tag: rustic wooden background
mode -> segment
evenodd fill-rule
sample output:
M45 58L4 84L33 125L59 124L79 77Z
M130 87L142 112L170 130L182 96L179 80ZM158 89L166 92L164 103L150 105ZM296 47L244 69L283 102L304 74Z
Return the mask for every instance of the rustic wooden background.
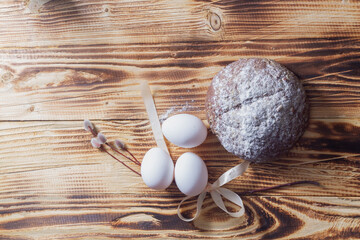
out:
M54 0L46 4L38 14L30 14L22 0L0 0L0 239L51 239L177 238L309 239L360 239L360 0L310 0L306 1L246 0L201 1L189 0L163 1L119 0ZM305 135L289 154L270 164L252 165L243 177L232 181L227 187L237 192L271 186L298 180L312 180L321 182L321 187L306 185L255 194L243 198L246 208L245 218L231 218L218 209L209 198L205 201L204 210L196 221L189 223L182 222L176 215L176 208L183 196L174 184L166 191L159 192L148 189L137 176L103 153L89 146L90 134L82 129L82 119L89 118L112 140L119 138L124 140L139 159L155 144L137 84L139 80L148 80L154 92L160 118L180 112L192 113L204 119L204 99L211 79L223 66L242 57L267 57L278 61L296 73L304 84L311 107L311 120ZM221 147L214 136L210 135L204 145L193 150L205 159L212 182L226 170L241 162ZM191 216L195 209L195 200L184 205L184 215ZM169 145L174 159L186 150Z

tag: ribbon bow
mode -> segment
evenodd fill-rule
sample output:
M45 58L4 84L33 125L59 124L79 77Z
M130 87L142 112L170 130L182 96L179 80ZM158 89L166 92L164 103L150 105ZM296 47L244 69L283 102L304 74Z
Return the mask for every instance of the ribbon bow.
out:
M240 217L244 215L245 211L244 206L242 200L240 196L234 192L226 188L220 187L231 181L237 177L242 175L247 169L250 163L249 161L244 161L244 162L230 169L224 173L212 184L208 184L204 191L199 194L197 201L197 207L195 215L193 218L186 218L181 214L180 210L182 203L194 196L187 196L180 202L178 206L177 213L180 219L184 221L189 222L195 220L200 214L202 205L207 193L209 192L213 200L218 207L228 214L233 217ZM226 207L223 201L222 196L240 207L240 210L236 212L229 212Z
M195 219L199 216L203 202L208 191L216 205L228 214L233 217L239 217L245 214L243 203L239 195L228 189L220 187L231 181L235 178L242 175L246 170L251 162L246 161L230 169L223 174L212 184L208 184L204 191L200 193L197 202L197 208L196 213L194 217L189 219L182 216L180 212L181 204L193 196L188 196L183 199L179 204L177 211L179 218L187 222L193 221ZM150 88L146 81L141 81L141 94L143 98L145 106L150 122L157 146L163 149L167 152L169 152L165 143L161 129L159 119L156 110L155 104L153 100ZM236 212L229 212L225 206L221 196L238 205L241 209Z

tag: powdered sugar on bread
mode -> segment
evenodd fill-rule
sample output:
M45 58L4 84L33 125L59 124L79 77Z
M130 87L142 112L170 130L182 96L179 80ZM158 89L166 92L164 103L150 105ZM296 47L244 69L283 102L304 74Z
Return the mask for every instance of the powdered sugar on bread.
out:
M283 66L272 60L256 58L250 59L241 59L227 66L216 75L213 80L208 92L206 104L207 114L211 129L215 133L226 150L244 159L256 162L266 161L272 159L292 147L303 133L308 119L308 108L306 102L305 92L301 83L295 75Z

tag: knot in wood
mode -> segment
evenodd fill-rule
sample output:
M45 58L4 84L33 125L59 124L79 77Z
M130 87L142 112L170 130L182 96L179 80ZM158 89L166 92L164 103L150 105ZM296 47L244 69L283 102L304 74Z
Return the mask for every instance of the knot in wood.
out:
M1 77L1 81L4 82L8 82L13 78L13 74L11 72L8 72L4 73Z
M221 19L219 15L213 12L211 12L209 16L209 19L210 25L214 31L218 31L221 27Z

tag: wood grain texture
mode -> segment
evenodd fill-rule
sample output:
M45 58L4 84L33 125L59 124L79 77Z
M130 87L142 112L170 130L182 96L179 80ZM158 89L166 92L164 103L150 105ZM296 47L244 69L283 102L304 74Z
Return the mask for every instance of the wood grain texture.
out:
M0 123L0 142L5 143L0 147L2 181L0 184L5 195L20 194L25 191L35 191L61 193L70 185L73 180L80 178L84 185L82 192L86 191L104 193L120 190L132 194L153 192L144 185L141 179L103 152L91 147L90 141L91 135L82 128L82 122L73 121L59 122L26 122ZM360 149L351 145L356 143L360 130L360 122L355 123L330 121L326 126L318 122L310 123L309 129L301 140L291 152L280 159L270 164L255 164L246 172L245 176L228 184L229 188L236 190L237 192L266 187L293 181L306 180L319 181L322 187L304 186L295 187L292 191L282 190L265 193L278 195L280 194L308 196L360 196L360 190L357 184L360 178ZM137 158L141 159L147 150L155 146L149 121L103 121L94 123L108 138L112 142L116 139L123 139ZM201 156L208 166L211 182L215 181L223 172L241 162L238 158L228 153L219 145L215 135L210 135L203 145L191 150ZM187 150L175 146L169 143L170 150L175 160ZM54 173L59 174L54 180L55 188L51 187L47 181ZM179 193L174 184L170 190ZM328 131L333 131L332 137L327 137ZM136 170L140 170L136 165L132 165ZM337 141L340 135L343 142ZM349 128L347 132L339 129ZM46 185L33 184L42 182ZM16 188L17 183L22 187ZM66 179L71 176L75 178Z
M26 199L16 200L27 207L11 206L2 203L3 207L17 210L18 214L5 214L0 223L1 232L3 239L24 239L16 236L26 236L30 239L98 239L127 238L131 237L145 239L163 238L170 239L192 238L197 239L225 239L229 238L248 239L299 239L347 239L351 237L356 240L360 236L357 230L360 223L358 211L360 204L359 198L320 197L276 197L262 196L244 197L244 203L246 207L246 217L239 219L226 216L208 200L205 200L202 216L192 223L179 222L174 210L179 199L173 196L169 198L163 197L160 203L159 199L141 195L133 195L113 194L105 196L101 195L79 198L60 198L56 195L34 195ZM193 210L193 204L187 210ZM136 198L137 203L133 204ZM121 207L125 205L129 208Z
M170 107L187 104L193 112L199 112L203 118L204 98L210 80L225 65L242 57L266 57L274 59L284 64L300 76L306 88L314 118L359 118L359 59L360 17L359 4L353 2L329 1L314 1L310 2L292 1L256 1L250 4L242 1L208 2L190 2L186 4L181 1L130 1L98 3L94 1L53 1L47 4L42 13L37 15L23 13L27 9L18 1L3 1L0 28L0 60L1 87L0 119L35 120L79 120L86 117L96 119L146 119L137 87L138 80L147 79L156 90L158 109L160 113L166 112ZM215 32L208 23L208 14L218 13L222 19L222 28ZM178 11L179 6L186 10Z
M83 130L81 121L9 122L0 122L0 161L1 165L0 186L0 229L6 239L17 235L43 239L51 238L60 239L81 238L123 238L127 236L142 238L187 238L216 237L225 238L242 237L246 239L263 239L320 238L333 234L334 239L340 239L348 236L357 237L353 233L360 223L360 191L358 186L360 177L360 154L359 149L348 147L351 142L356 141L360 130L360 121L346 121L342 122L330 120L325 123L317 121L310 123L309 129L295 148L287 155L272 164L252 165L243 177L237 179L226 185L230 189L239 192L300 180L310 180L319 181L321 187L306 185L270 191L244 197L247 212L246 217L239 219L228 217L218 210L210 199L205 202L204 211L199 219L192 223L183 223L176 215L176 207L183 196L173 183L165 192L151 190L145 186L140 178L100 151L91 147L89 142L91 135ZM95 121L95 126L106 135L110 141L120 138L126 141L129 147L137 157L141 159L146 150L154 146L149 123L145 120ZM211 135L204 144L192 150L204 158L210 174L211 183L225 171L239 162L237 158L232 156L219 146L215 137ZM184 208L185 214L190 215L194 213L195 201L191 200ZM170 151L175 159L186 150L170 145ZM330 146L326 152L324 143ZM332 130L331 138L326 134ZM339 142L339 135L344 141Z
M110 239L119 238L204 239L360 239L360 144L360 1L354 0L277 1L273 0L187 1L95 0L53 0L45 4L38 14L31 14L23 0L1 0L0 8L0 239ZM82 129L82 119L89 118L110 140L123 139L140 160L147 150L155 145L138 86L139 80L149 80L161 120L180 112L192 113L205 120L204 105L206 92L212 78L222 67L242 57L267 57L282 63L298 75L305 87L311 109L309 125L304 135L293 149L272 163L251 165L245 175L226 185L231 190L239 192L302 180L318 181L322 186L302 185L243 196L246 212L243 218L232 218L223 214L208 197L205 201L203 212L195 222L183 223L176 215L176 209L183 196L173 183L166 191L152 191L143 184L141 179L108 156L90 146L90 134ZM210 134L204 144L192 150L205 160L212 182L228 169L241 161L224 150L214 135ZM184 204L183 215L190 216L195 212L195 199ZM174 160L186 151L168 143ZM237 209L227 201L229 209Z

